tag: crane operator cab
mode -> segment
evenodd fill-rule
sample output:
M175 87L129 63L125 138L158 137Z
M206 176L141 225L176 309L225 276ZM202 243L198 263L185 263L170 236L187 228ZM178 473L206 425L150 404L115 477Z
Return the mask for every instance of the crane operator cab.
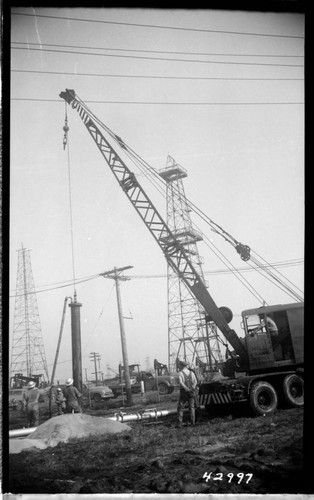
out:
M245 333L245 341L249 358L250 371L270 369L275 369L281 367L302 366L304 359L304 347L303 343L304 337L304 308L303 303L295 303L286 305L268 306L247 310L242 312L243 326Z

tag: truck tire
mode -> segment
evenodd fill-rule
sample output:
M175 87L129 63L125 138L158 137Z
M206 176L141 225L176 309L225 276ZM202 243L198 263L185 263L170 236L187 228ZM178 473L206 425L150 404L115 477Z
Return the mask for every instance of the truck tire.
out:
M162 383L158 384L158 391L160 395L164 395L168 394L168 387L165 383Z
M285 400L291 407L299 407L304 405L304 383L303 379L299 376L295 374L291 374L286 376L283 382L283 392Z
M250 393L250 402L251 408L256 416L266 415L270 415L276 410L278 403L278 399L277 394L273 386L267 382L263 381L258 381L253 384Z

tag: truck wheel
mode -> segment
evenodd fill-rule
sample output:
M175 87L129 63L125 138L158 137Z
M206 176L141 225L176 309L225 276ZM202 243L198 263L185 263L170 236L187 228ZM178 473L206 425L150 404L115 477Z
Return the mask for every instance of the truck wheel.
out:
M283 382L283 392L285 400L290 406L294 407L298 407L303 406L304 402L304 382L302 378L295 374L291 374L286 376Z
M278 403L277 393L276 392L272 385L264 381L260 381L253 384L250 394L250 402L253 413L257 416L266 415L272 414L276 410Z
M95 402L99 403L99 401L100 403L102 399L100 394L96 393L95 395L94 393L94 398L93 398Z
M168 394L168 387L165 383L162 383L158 384L158 391L160 395L164 395Z

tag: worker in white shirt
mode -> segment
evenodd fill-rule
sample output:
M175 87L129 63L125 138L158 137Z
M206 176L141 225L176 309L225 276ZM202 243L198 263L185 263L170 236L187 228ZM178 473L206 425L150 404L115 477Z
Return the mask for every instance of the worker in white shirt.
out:
M195 407L197 395L197 386L198 382L196 377L193 371L188 368L188 364L184 361L179 361L178 365L179 369L179 380L180 392L178 404L177 409L177 417L178 421L177 426L182 428L183 420L183 414L186 403L188 403L189 408L191 425L195 425Z

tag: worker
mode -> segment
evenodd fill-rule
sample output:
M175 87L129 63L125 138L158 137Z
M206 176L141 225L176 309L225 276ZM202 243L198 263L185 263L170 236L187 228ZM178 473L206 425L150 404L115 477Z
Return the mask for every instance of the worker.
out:
M272 340L277 338L278 336L278 328L276 324L273 319L268 316L266 318L266 325Z
M55 400L57 405L57 413L58 415L62 415L63 414L66 407L66 403L65 405L66 400L62 392L62 390L61 388L57 388Z
M26 413L27 421L27 427L37 427L39 424L39 406L38 402L40 393L34 381L30 381L27 385L27 392L24 392L23 397L23 406Z
M69 413L82 413L82 409L78 400L83 396L73 384L74 381L73 378L69 378L66 382L66 386L63 390L63 394L66 401L66 411Z
M188 368L188 363L184 361L178 361L179 375L179 384L180 388L179 399L177 409L177 427L181 428L183 421L183 413L186 403L188 403L190 415L190 419L191 425L195 425L195 407L197 395L196 389L198 382L196 377L193 371Z

